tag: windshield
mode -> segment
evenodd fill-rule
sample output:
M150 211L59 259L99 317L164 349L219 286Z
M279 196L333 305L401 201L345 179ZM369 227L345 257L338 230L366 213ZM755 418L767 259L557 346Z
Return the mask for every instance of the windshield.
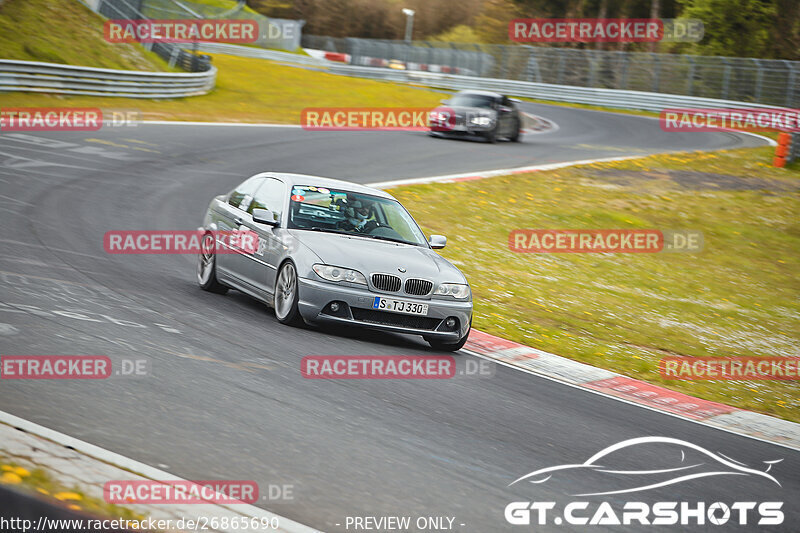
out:
M449 100L448 105L453 106L469 107L488 108L492 108L495 99L491 96L471 94L458 94Z
M294 185L291 192L288 228L356 235L376 239L422 246L428 246L424 235L408 212L395 200L365 194L314 186Z

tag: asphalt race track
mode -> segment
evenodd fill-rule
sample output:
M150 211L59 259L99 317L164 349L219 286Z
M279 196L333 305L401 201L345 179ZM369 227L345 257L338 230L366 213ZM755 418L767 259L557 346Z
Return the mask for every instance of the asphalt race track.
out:
M785 522L769 531L796 531L800 523L800 452L728 433L595 395L498 365L491 376L458 376L449 380L309 380L300 375L300 359L307 355L434 354L421 339L360 331L287 328L276 321L272 311L233 290L223 297L203 292L195 285L195 257L176 255L108 255L103 248L103 233L113 229L196 229L211 197L228 191L250 174L267 170L307 173L367 182L676 150L731 148L761 145L764 140L735 133L663 133L654 119L529 104L524 110L550 118L561 127L555 132L526 136L522 144L437 140L418 132L308 132L298 128L150 125L82 133L1 133L0 141L0 354L107 355L114 360L147 358L150 375L93 381L0 381L0 409L188 479L253 479L266 496L268 485L292 485L292 499L264 500L259 506L325 531L344 531L347 516L454 516L453 530L467 532L570 530L570 526L510 526L502 516L507 503L520 500L568 502L583 484L579 473L567 472L552 485L508 484L531 470L582 462L606 446L634 437L661 436L686 440L762 470L762 461L784 459L770 470L781 485L757 476L719 476L693 480L646 493L600 497L621 507L627 500L708 502L782 501ZM652 452L630 457L631 469L665 468L666 454ZM659 528L663 530L756 530L752 517L749 525ZM595 525L590 531L620 530ZM461 353L459 365L473 357Z

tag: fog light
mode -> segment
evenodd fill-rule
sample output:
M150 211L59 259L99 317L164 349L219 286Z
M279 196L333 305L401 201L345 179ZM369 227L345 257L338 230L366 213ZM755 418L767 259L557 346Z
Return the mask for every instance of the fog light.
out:
M451 317L447 319L446 318L445 324L447 327L452 329L453 328L456 326L456 319Z
M331 302L330 308L332 312L338 312L340 307L339 304L340 303L334 302L332 304Z

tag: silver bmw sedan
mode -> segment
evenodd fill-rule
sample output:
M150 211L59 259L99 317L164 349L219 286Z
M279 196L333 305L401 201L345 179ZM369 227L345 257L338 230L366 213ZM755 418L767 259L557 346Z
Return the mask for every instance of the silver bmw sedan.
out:
M208 207L202 228L203 236L197 271L200 288L222 294L230 288L237 289L272 306L279 321L286 324L333 322L422 336L436 350L456 351L463 346L470 331L473 307L470 288L464 275L453 265L433 250L445 247L445 236L432 235L427 239L411 216L397 200L383 191L344 181L306 175L266 172L251 177L227 194L215 197ZM249 235L250 239L229 239L230 234Z

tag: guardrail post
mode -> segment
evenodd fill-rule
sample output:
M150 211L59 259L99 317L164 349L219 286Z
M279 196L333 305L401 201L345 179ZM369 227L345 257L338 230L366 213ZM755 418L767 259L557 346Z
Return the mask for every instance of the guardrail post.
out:
M499 45L501 48L501 63L500 78L505 79L507 71L507 67L508 53L507 48L509 47L503 45Z
M541 74L539 68L539 64L535 47L527 45L523 47L528 49L529 57L526 63L526 80L530 82L535 80L536 82L541 83Z
M728 97L730 86L730 82L731 66L729 61L724 57L720 58L725 66L724 69L723 78L722 99L728 99Z
M169 68L173 68L174 67L180 52L180 48L176 46L174 46L170 54L169 64Z
M796 71L792 63L788 61L784 61L787 65L790 72L787 84L787 90L785 102L785 107L793 107L794 103L794 92L796 89L797 79Z
M622 51L622 64L621 68L620 77L619 88L623 90L627 89L628 78L629 62L629 53L626 51Z
M653 76L653 81L652 92L659 92L660 82L660 75L661 65L658 59L658 55L654 53L650 53L653 63L654 67Z
M800 159L800 132L794 132L791 134L790 149L790 154L788 162L792 162L796 160Z
M597 64L598 62L596 57L592 56L588 57L589 63L589 73L587 85L589 87L594 87L596 80Z
M564 75L566 55L566 49L562 48L558 49L557 48L559 57L558 62L557 84L562 84Z
M763 83L763 69L761 65L761 61L755 58L751 60L754 61L756 65L757 72L756 73L756 84L754 94L754 98L756 102L760 102L761 98Z

